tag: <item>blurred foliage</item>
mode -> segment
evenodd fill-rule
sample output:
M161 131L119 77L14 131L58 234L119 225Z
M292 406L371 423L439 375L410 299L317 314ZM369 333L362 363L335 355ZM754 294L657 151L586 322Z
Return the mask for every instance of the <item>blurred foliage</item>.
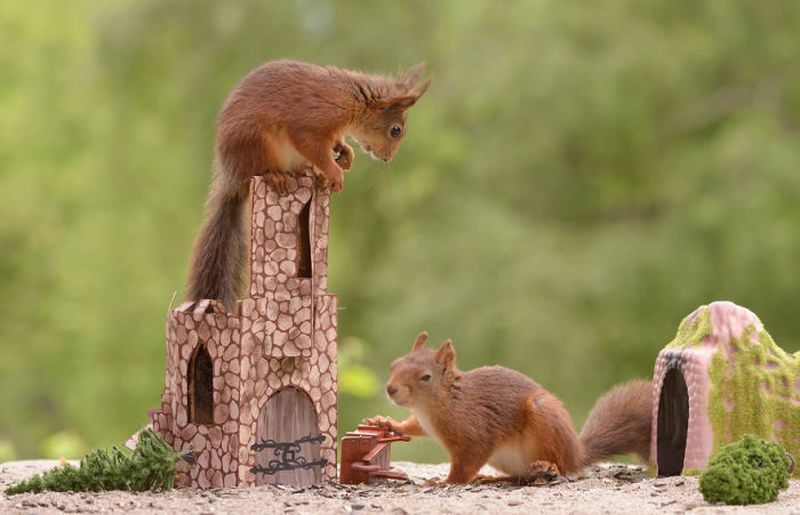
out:
M351 336L339 339L337 346L338 370L338 389L341 394L362 398L372 398L381 390L380 381L375 372L364 363L366 348L365 343L359 338Z
M800 68L797 61L800 3L789 0L710 2L627 0L608 2L418 0L405 2L340 0L252 1L172 0L41 0L0 2L0 309L4 314L0 330L0 438L11 441L21 457L37 456L46 436L67 430L96 448L119 442L144 423L146 409L157 405L163 382L165 309L174 290L181 290L210 175L215 115L230 88L252 67L279 56L386 72L426 59L435 85L410 114L409 131L396 160L384 165L359 154L342 192L333 201L329 286L340 296L339 337L364 341L365 352L350 370L373 370L383 382L389 362L407 349L420 329L430 330L433 342L454 337L462 369L498 362L522 370L562 397L579 423L602 390L625 378L650 375L656 353L671 339L681 318L701 303L727 298L756 311L785 350L798 350L800 290ZM354 387L340 394L340 432L353 428L360 418L378 413L405 416L373 388ZM398 445L394 457L439 460L444 456L434 443ZM375 390L368 399L354 393Z
M13 460L17 458L17 454L15 448L11 442L4 439L0 439L0 463Z
M61 431L45 438L41 445L40 449L42 458L55 459L75 459L82 455L87 449L86 444L82 441L81 437L73 432L65 431Z

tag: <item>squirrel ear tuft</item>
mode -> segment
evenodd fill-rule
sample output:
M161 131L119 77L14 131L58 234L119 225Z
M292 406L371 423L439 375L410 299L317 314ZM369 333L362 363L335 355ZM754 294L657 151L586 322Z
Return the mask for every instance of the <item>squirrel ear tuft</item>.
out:
M424 345L429 336L427 332L423 330L417 337L412 347L412 350L418 350L424 347Z
M435 358L436 362L445 365L446 368L450 368L455 360L455 351L451 340L447 339L441 346L437 351Z
M404 111L414 105L427 90L432 82L432 78L430 78L423 83L411 87L406 94L399 96L387 99L385 103L387 109L392 109L398 111Z
M404 88L409 89L417 83L423 77L425 70L425 62L423 61L407 69L398 76L397 80Z
M412 106L418 101L418 97L411 95L407 95L389 99L387 102L387 109L401 112L406 110Z
M418 99L425 93L430 86L432 82L432 77L429 77L425 82L416 84L409 92L412 95Z

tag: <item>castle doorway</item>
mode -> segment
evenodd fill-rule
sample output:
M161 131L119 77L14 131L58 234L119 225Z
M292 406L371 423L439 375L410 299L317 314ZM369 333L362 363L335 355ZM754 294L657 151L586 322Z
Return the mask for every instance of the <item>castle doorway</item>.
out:
M689 414L689 402L687 386L681 371L677 368L672 368L666 374L663 381L659 403L657 422L657 467L659 476L672 476L682 474L687 437Z
M309 397L302 391L294 387L287 387L280 390L269 398L262 409L257 422L257 436L256 443L252 448L256 453L256 466L253 470L256 476L256 484L289 484L299 488L321 483L322 469L327 461L320 458L320 445L325 437L319 431L315 407Z

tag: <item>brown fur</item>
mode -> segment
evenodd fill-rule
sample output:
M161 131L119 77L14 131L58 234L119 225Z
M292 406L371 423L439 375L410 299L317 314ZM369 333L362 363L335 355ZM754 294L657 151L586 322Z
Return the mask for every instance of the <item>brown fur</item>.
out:
M373 157L387 161L393 158L406 131L406 112L428 88L430 81L419 83L424 67L418 66L395 78L287 60L266 63L252 71L235 87L225 102L218 118L215 151L214 177L207 205L207 217L195 246L186 297L195 301L204 298L219 299L231 310L240 289L246 256L245 233L242 208L250 177L264 174L275 189L284 190L287 175L314 168L336 192L343 187L343 172L352 166L353 150L345 141L345 136L350 136ZM397 125L400 134L393 136L391 131Z
M597 400L582 429L580 437L584 447L584 464L589 464L616 455L627 453L634 453L645 463L650 455L650 449L652 414L652 381L636 380L622 385L615 386Z
M391 364L387 392L392 401L411 410L413 414L401 423L386 417L365 418L366 423L377 424L411 436L434 436L450 454L451 468L445 484L464 483L473 480L481 467L488 462L511 478L520 479L554 465L560 473L572 473L593 462L611 455L632 452L643 453L650 440L650 391L646 381L633 382L614 388L600 399L591 413L581 438L577 435L570 416L559 399L533 380L518 372L501 366L482 367L464 372L456 369L454 348L448 339L436 352L423 347L428 334L422 332L409 353Z

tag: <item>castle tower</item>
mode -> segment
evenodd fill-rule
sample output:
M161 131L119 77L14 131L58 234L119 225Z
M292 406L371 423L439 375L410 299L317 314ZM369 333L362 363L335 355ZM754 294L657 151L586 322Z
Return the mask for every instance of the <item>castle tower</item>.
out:
M168 313L166 379L160 408L150 412L152 426L177 450L195 449L198 462L179 478L186 484L202 488L258 485L266 483L305 486L336 478L337 399L336 296L327 294L327 268L329 193L317 187L311 174L289 178L286 195L272 191L262 177L254 177L251 184L249 282L249 296L237 303L236 313L226 313L219 301L208 299L185 303Z

